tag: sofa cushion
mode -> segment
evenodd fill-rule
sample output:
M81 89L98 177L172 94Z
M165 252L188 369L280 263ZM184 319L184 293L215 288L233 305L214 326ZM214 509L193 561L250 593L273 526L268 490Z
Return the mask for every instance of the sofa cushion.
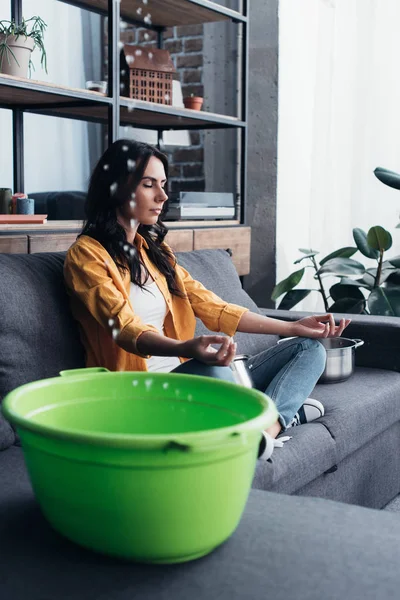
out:
M305 486L331 468L335 468L341 462L380 435L400 419L400 374L395 372L357 367L351 378L341 383L317 385L312 393L312 397L321 401L325 408L325 415L317 421L291 429L288 433L292 438L283 447L275 450L269 463L259 461L253 486L260 489L269 490L291 494ZM397 448L387 448L388 452L399 452ZM368 503L368 498L364 498L363 503Z
M0 254L0 392L0 402L8 392L21 385L31 381L58 375L60 370L84 366L84 351L79 339L78 329L70 311L68 297L65 290L63 276L63 265L66 253L41 253L29 255Z
M224 300L247 308L253 312L260 313L258 307L248 294L243 289L238 274L229 254L224 250L209 250L205 249L176 254L178 263L188 271L193 278L199 281L208 289L214 292ZM234 338L238 345L238 353L254 355L269 347L274 346L279 336L258 334L250 335L241 333L237 333ZM196 330L196 335L203 335L211 332L199 321Z
M312 396L322 401L325 407L325 415L319 420L329 431L336 443L338 460L341 460L352 453L384 431L394 423L400 421L400 373L378 369L358 367L353 375L347 381L334 384L317 385Z
M397 514L356 507L314 498L300 498L252 490L239 526L227 542L202 559L175 565L141 565L116 560L82 549L53 531L42 516L34 499L24 466L21 449L11 448L0 454L0 513L7 516L0 520L1 597L16 600L72 599L77 600L186 600L191 597L197 600L243 600L263 598L278 600L322 600L397 598L400 585L400 575L398 567L398 542L400 538L400 521Z

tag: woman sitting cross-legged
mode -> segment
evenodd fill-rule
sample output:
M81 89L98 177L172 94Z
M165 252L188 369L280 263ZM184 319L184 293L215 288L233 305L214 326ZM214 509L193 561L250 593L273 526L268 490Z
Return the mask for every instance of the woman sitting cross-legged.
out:
M326 352L316 338L341 335L349 320L342 319L337 327L331 314L311 316L291 323L255 314L240 306L228 303L207 289L178 264L171 250L164 241L167 230L160 220L167 197L168 162L165 156L153 146L128 140L119 140L109 147L95 168L90 181L86 204L86 221L82 232L68 252L64 269L65 282L71 298L72 311L79 324L86 355L86 366L104 366L110 370L176 372L192 373L234 381L230 365L237 349L232 337L237 331L255 334L277 334L284 337L296 337L252 357L250 361L254 386L272 398L279 412L279 420L269 429L260 446L260 456L268 459L274 445L273 439L291 426L313 420L324 413L322 404L308 398L325 366ZM195 336L195 317L199 318L215 335Z

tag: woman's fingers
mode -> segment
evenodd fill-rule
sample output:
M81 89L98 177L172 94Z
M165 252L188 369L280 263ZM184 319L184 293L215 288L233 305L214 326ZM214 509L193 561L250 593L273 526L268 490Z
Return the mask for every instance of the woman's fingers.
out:
M212 359L208 359L209 364L212 364L218 366L229 366L235 356L237 347L232 338L224 337L220 347L212 357Z
M315 316L316 321L322 324L325 323L325 328L322 337L337 337L341 336L344 330L350 323L352 319L348 319L342 318L340 321L338 326L336 326L333 314L332 313L328 313L320 316Z

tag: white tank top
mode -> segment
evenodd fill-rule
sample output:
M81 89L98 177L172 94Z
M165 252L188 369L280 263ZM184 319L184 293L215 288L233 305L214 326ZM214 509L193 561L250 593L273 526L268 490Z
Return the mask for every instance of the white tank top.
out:
M167 305L164 298L155 281L150 283L146 283L143 289L131 282L130 287L130 300L135 313L141 318L144 323L156 327L160 335L165 335L164 330L164 321L168 311ZM181 364L178 357L167 357L153 356L146 360L148 371L155 372L169 372Z

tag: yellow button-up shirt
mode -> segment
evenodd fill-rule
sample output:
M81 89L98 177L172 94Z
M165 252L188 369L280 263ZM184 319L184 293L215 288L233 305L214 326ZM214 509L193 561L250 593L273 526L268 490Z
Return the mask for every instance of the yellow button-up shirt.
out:
M81 338L86 351L86 367L103 366L112 371L147 371L146 357L137 350L137 340L144 331L159 333L152 325L147 325L135 313L130 301L130 275L128 271L121 273L111 256L99 242L88 236L82 235L68 251L64 266L64 276L73 314L80 326ZM147 244L143 237L137 234L135 238L135 244L142 260L161 292L169 309L164 322L164 332L166 336L183 342L194 337L196 324L195 317L200 318L207 328L215 332L222 332L231 336L236 332L240 318L248 309L224 301L191 277L184 268L176 264L176 281L180 290L185 294L184 298L173 295L169 292L166 280L150 260L146 252ZM118 344L113 340L112 329L119 329ZM134 348L131 353L122 348L127 346Z

